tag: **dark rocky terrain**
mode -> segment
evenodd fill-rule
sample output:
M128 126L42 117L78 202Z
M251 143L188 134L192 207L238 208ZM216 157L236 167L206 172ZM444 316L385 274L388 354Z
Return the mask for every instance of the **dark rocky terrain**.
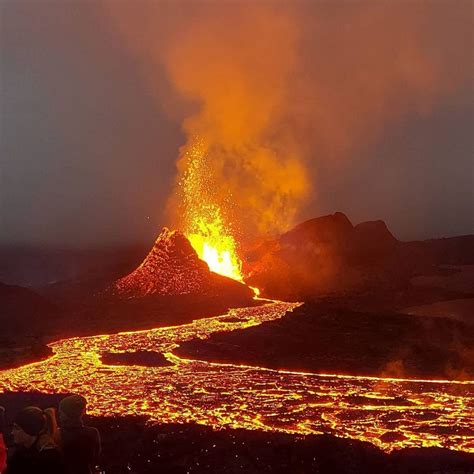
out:
M160 367L173 365L164 356L162 353L150 351L136 351L132 352L116 353L106 352L101 354L101 360L103 364L110 365L121 365L119 366L130 365L152 367Z
M188 323L195 319L223 314L231 307L238 305L248 306L255 304L254 300L238 301L232 298L190 295L174 296L165 296L160 295L136 299L92 298L76 303L63 303L59 305L45 304L46 312L22 311L18 308L6 311L4 306L0 312L0 324L2 328L0 335L0 368L13 367L45 358L49 355L50 351L46 344L55 340L67 337L92 335L153 328ZM39 296L28 290L26 290L33 299ZM37 301L47 301L40 297Z
M40 360L50 355L51 351L44 344L43 334L52 331L52 324L59 318L60 312L58 307L43 297L28 289L13 285L7 285L0 283L0 368L21 365L36 360ZM42 329L38 330L41 325Z
M178 351L182 356L316 372L436 378L471 378L474 374L474 357L472 350L474 315L471 310L474 306L474 235L417 242L400 242L392 235L383 221L366 222L354 226L344 214L337 213L304 222L275 240L259 244L247 253L247 270L250 283L262 289L263 294L287 300L306 301L305 305L281 320L267 323L244 331L216 334L206 341L191 341L182 345Z
M147 425L145 419L136 417L117 418L88 418L86 422L100 429L103 445L101 468L108 474L154 474L158 472L173 474L200 473L231 474L239 473L246 474L274 473L283 474L307 474L311 473L326 474L471 474L474 467L474 455L437 448L415 449L405 449L387 454L368 443L325 435L304 437L278 433L228 429L215 431L207 427L191 424ZM0 393L0 405L6 406L7 426L10 426L12 418L18 410L25 406L36 405L42 408L57 406L63 395L46 395L31 393Z
M10 326L12 331L17 331L21 332L27 329L31 325L33 320L43 320L47 325L48 316L53 317L58 314L59 308L50 301L32 290L14 285L7 285L0 282L0 298L3 318L11 317Z
M364 222L354 226L344 214L338 213L313 219L302 223L275 239L255 244L246 251L245 268L248 283L261 289L263 295L284 300L305 300L330 294L344 295L348 293L357 293L402 288L414 277L421 275L438 275L444 272L439 265L470 265L474 260L474 235L415 242L401 242L394 237L383 221Z
M377 339L383 329L375 329L382 319L368 318L362 314L384 315L382 326L394 324L404 334L417 334L419 327L405 317L391 315L406 310L415 314L430 313L430 304L442 303L461 308L468 314L474 298L474 255L474 235L418 242L399 242L381 220L353 225L343 213L305 221L277 239L255 245L247 251L245 269L249 275L249 282L263 289L263 295L315 303L302 319L285 318L285 330L307 339L320 326L324 305L329 305L328 312L337 315L332 329L326 322L327 333L320 337L329 337L336 332L356 334L358 322L372 327L365 337ZM33 290L9 285L0 285L0 323L3 329L1 337L0 368L46 357L50 352L44 344L57 338L141 329L188 322L196 318L221 314L231 307L253 305L252 292L239 283L209 272L182 234L166 230L157 239L151 251L135 248L120 252L115 249L98 256L92 252L98 263L75 251L68 256L64 252L26 253L15 268L10 256L0 253L0 257L13 279L22 275L27 280L38 281L41 264L45 267L44 279L58 279L69 268L71 274L80 273L78 278L41 285ZM310 354L289 355L289 344L278 342L278 335L274 341L269 340L268 351L276 344L284 366L301 356L300 366L316 368L322 361L309 363ZM435 352L447 368L453 361L452 342L460 331L460 326L450 325L445 334L446 344L438 344ZM383 358L379 353L377 363L372 361L371 371L392 359L397 340L401 347L404 338L394 339L392 348ZM208 356L232 357L222 340L218 350L207 343ZM243 338L252 337L253 331L279 331L279 322L244 332ZM420 366L421 360L408 363L410 367ZM346 347L347 356L357 348ZM270 355L261 353L262 360L271 359ZM409 353L421 352L416 347ZM28 257L31 274L28 278ZM315 345L308 339L308 348Z
M183 343L175 352L180 356L203 360L227 362L319 373L419 378L466 379L471 380L474 376L474 360L472 352L472 342L474 338L474 326L453 319L420 317L391 312L372 313L351 310L329 302L314 302L305 304L280 320L268 322L256 327L225 333L214 334L208 340L194 340Z

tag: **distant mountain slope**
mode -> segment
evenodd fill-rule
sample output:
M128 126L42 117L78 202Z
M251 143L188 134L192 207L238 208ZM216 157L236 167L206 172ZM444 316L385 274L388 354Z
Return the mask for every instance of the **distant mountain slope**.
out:
M51 351L43 343L42 337L46 333L54 330L58 323L60 314L57 307L41 296L26 288L0 283L0 368L15 366L41 359L50 355Z
M376 289L384 289L407 284L412 277L419 275L436 274L438 264L467 264L474 260L474 236L468 236L417 242L401 242L394 237L382 220L366 222L354 226L343 213L338 213L309 220L300 224L274 240L266 242L249 250L246 256L244 269L248 283L261 289L265 295L282 299L298 299L334 293L358 292Z
M57 283L82 279L95 278L103 273L110 274L123 274L133 268L140 260L147 249L146 245L112 245L78 249L73 247L66 248L32 245L5 245L0 245L0 281L7 284L38 288Z

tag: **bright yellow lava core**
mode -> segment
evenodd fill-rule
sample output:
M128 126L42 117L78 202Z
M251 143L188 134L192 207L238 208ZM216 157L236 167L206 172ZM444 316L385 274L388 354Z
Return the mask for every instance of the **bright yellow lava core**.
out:
M222 196L218 196L212 179L212 175L206 164L207 149L204 141L196 138L187 148L181 160L182 169L181 178L179 182L183 207L184 225L184 232L200 258L207 263L211 271L239 281L243 280L241 268L242 264L237 251L237 243L229 224L225 219L219 202L222 201Z
M215 206L210 205L203 208L206 212L204 215L196 216L192 226L192 231L187 234L188 239L200 258L207 263L211 271L241 281L242 279L241 266L241 262L237 254L236 242L233 236L226 232L219 208Z

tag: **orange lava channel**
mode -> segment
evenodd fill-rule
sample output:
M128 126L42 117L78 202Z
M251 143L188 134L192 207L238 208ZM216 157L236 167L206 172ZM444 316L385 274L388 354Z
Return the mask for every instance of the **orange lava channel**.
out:
M217 428L228 427L287 432L301 435L322 433L368 441L386 451L407 447L439 446L455 450L474 452L474 382L408 380L355 376L321 375L182 359L172 353L182 341L204 339L215 333L250 327L282 317L287 311L292 311L300 303L271 302L257 307L234 309L225 315L198 320L184 325L117 334L65 339L49 344L55 354L47 360L0 372L0 391L80 392L88 398L93 415L147 415L151 423L196 422ZM164 367L110 366L100 362L103 352L129 352L138 350L161 352L173 365Z

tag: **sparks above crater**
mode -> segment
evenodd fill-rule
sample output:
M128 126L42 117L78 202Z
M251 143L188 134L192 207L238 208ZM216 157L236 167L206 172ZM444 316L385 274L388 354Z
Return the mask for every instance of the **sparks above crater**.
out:
M207 167L207 151L205 143L202 139L195 139L186 149L181 161L184 168L179 185L179 193L181 200L183 219L183 230L199 257L207 263L211 271L239 281L243 280L241 259L239 258L237 241L231 224L226 216L224 203L230 204L228 199L222 199L216 194L211 170Z

